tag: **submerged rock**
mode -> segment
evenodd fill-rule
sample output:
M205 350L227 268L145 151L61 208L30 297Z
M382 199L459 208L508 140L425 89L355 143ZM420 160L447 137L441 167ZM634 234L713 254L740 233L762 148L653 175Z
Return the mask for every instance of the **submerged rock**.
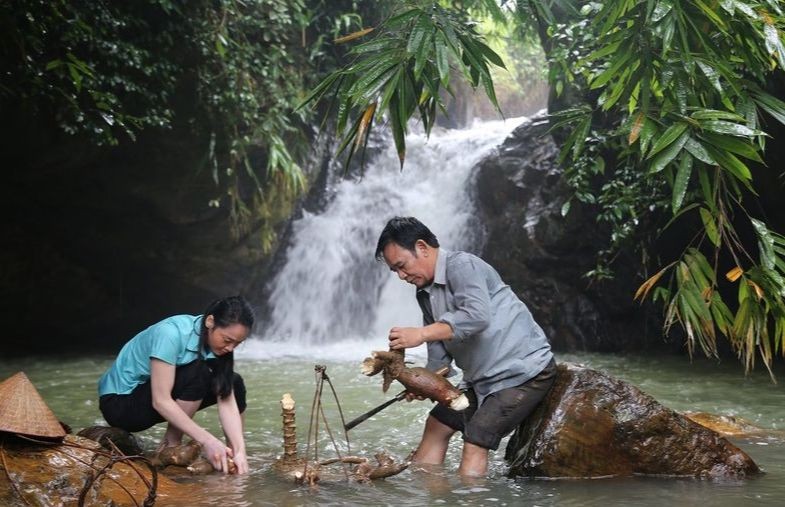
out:
M764 438L768 437L783 438L785 432L778 430L767 429L759 427L747 420L733 415L715 414L704 412L684 412L683 415L691 420L724 436L749 438L748 437Z
M509 442L505 457L511 465L510 476L565 478L645 475L720 478L740 478L759 473L759 468L748 455L717 433L663 406L653 398L632 385L597 371L570 363L561 363L559 367L556 381L551 391L541 405L517 430Z

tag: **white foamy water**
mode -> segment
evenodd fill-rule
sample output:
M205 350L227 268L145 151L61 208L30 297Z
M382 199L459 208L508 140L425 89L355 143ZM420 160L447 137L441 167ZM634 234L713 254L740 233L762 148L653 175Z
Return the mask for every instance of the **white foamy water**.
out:
M468 129L436 131L427 139L424 135L412 134L407 139L406 164L401 172L393 142L367 166L362 180L340 180L335 189L334 197L321 214L307 213L293 224L292 239L284 264L271 283L269 294L270 319L261 325L260 333L238 350L238 357L259 358L294 356L316 356L328 359L355 359L363 357L372 349L385 349L387 333L392 326L420 326L421 316L414 297L414 287L401 281L382 263L373 259L378 236L388 220L394 216L416 216L434 232L443 247L477 252L482 246L483 232L475 213L472 191L473 167L526 118L517 118L505 121L481 122Z

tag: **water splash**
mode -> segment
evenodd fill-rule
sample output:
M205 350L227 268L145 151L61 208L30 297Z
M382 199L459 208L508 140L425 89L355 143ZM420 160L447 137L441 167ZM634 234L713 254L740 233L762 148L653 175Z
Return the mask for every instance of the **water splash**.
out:
M482 228L476 217L471 185L474 166L526 118L518 118L505 121L482 122L463 130L434 131L429 138L417 133L408 137L406 164L402 172L392 143L368 165L361 181L342 180L337 183L332 200L320 214L307 213L293 224L292 241L286 255L286 261L272 282L269 294L270 319L261 326L261 339L249 340L238 355L255 358L312 355L316 349L341 358L359 357L372 348L385 348L388 329L396 325L418 325L421 320L411 286L400 281L385 266L374 259L376 241L387 220L394 216L415 216L429 226L446 248L478 252L482 245Z

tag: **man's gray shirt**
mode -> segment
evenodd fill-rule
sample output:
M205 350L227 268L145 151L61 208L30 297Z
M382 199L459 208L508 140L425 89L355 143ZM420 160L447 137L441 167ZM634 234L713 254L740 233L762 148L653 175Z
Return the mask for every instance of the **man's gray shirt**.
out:
M480 258L465 252L454 252L439 248L433 282L429 287L422 289L428 293L434 321L447 323L453 330L453 339L428 342L428 369L435 370L454 361L463 372L463 383L475 391L480 405L488 395L501 390L520 385L536 376L546 367L553 357L549 344L542 329L534 320L530 312L494 269ZM424 305L418 301L423 311L425 324L428 324Z

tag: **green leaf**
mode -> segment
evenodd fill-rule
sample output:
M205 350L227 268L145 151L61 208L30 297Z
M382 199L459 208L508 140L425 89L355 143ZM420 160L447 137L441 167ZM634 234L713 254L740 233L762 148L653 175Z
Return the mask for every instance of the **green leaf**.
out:
M720 244L720 238L718 230L713 216L711 212L703 207L699 210L704 227L708 237L713 244L718 247Z
M391 30L396 29L401 27L417 16L423 13L419 8L414 8L407 11L405 11L388 19L384 25L387 29Z
M617 52L622 41L620 40L618 41L607 45L596 51L592 52L587 58L586 56L586 61L591 61L599 59Z
M718 165L733 175L745 184L749 190L754 191L749 184L749 181L753 178L748 167L731 153L726 151L707 146L705 146L712 158L717 161Z
M711 109L698 109L689 116L696 120L729 120L735 122L744 122L745 118L737 113L726 111Z
M722 31L726 31L726 25L722 19L715 10L708 6L701 0L693 0L694 2L715 25Z
M506 69L506 67L503 61L500 56L489 47L481 41L477 40L476 39L475 43L487 60L499 67Z
M737 123L717 120L710 120L708 121L704 121L700 123L702 129L722 134L726 134L741 137L751 137L761 133L750 128L745 125Z
M619 76L619 70L628 63L629 60L633 58L634 54L632 52L625 51L618 53L611 63L609 67L590 81L590 89L596 89L606 85L611 79Z
M333 85L338 78L342 76L342 72L335 72L329 75L316 86L310 94L297 105L295 109L298 110L312 102L318 102L326 91Z
M419 51L428 32L432 27L428 20L427 16L423 14L418 18L408 39L406 49L407 53L414 55Z
M425 66L429 61L429 56L431 52L432 44L433 32L428 32L425 37L415 57L415 62L414 73L415 79L419 79Z
M693 157L686 153L681 156L678 170L674 184L672 199L672 210L675 215L681 207L688 187L689 179L691 174L693 162Z
M402 171L404 162L406 150L405 135L405 120L402 119L399 112L402 108L397 102L399 98L397 94L393 96L390 105L390 114L391 118L390 125L393 133L393 137L397 152L400 164L400 168Z
M694 157L704 163L711 165L717 165L716 161L712 158L706 150L703 145L691 138L689 138L685 144L685 149Z
M663 150L653 159L649 168L649 173L653 174L658 172L665 168L679 153L681 151L689 136L689 132L683 131L679 138L669 145Z
M785 102L771 95L761 92L753 94L754 99L758 106L763 109L782 124L785 124Z
M701 285L701 288L703 288L716 285L716 274L713 268L709 264L705 256L697 249L692 247L687 250L686 258L694 273L700 273L705 280Z
M651 158L682 136L688 126L686 122L679 122L670 126L656 142L653 147L647 158Z
M704 132L698 137L718 148L723 149L759 163L764 163L757 151L753 143L735 137L724 135L713 134L709 132Z
M648 147L651 141L654 137L656 133L655 123L646 116L641 127L639 139L640 145L641 154L645 156Z
M780 37L779 30L773 25L768 22L764 24L765 43L769 53L776 55L780 68L785 68L785 48Z
M725 93L724 92L719 79L719 74L709 64L705 62L700 59L696 59L696 63L703 73L707 78L714 88L721 94Z
M755 231L759 238L759 246L761 258L764 266L772 271L775 266L775 261L776 255L774 251L774 240L765 223L754 218L749 218Z
M443 86L446 86L449 79L449 63L447 42L443 33L438 31L434 41L437 69Z
M571 203L572 201L573 200L569 199L562 205L561 210L561 216L564 217L568 214L571 207Z

